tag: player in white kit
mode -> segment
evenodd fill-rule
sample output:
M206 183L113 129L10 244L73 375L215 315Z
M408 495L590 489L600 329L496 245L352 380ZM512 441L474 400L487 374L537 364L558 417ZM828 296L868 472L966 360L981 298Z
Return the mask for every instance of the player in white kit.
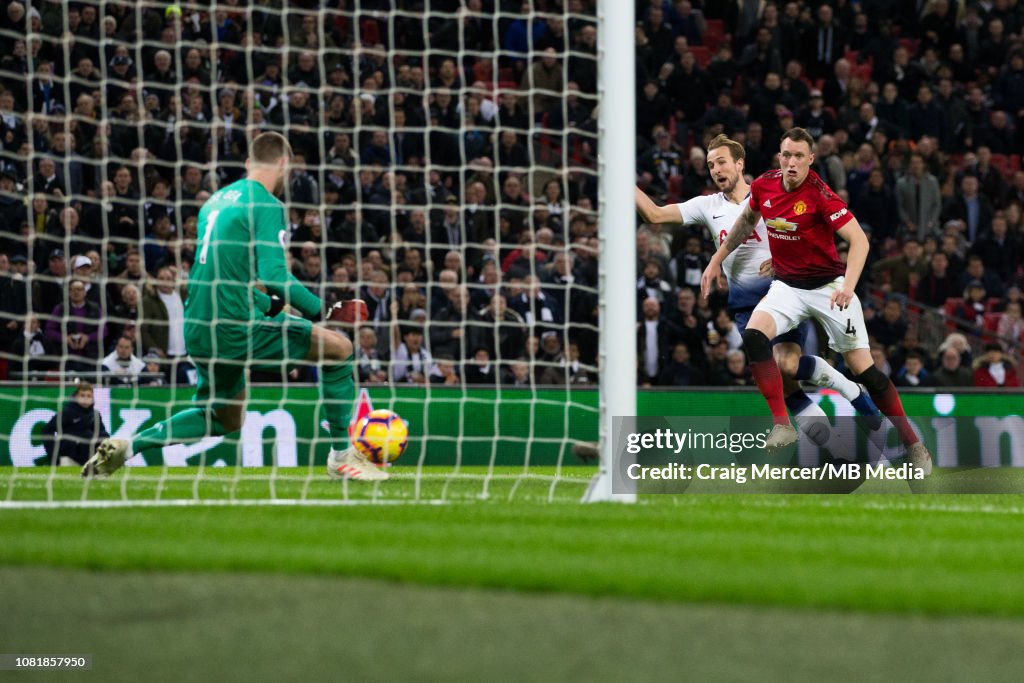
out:
M722 134L709 142L707 161L710 174L721 191L717 194L695 197L681 203L659 208L639 187L635 191L637 210L647 223L702 224L710 231L716 251L726 239L747 202L750 189L743 175L745 152L743 146ZM833 435L824 412L800 387L798 380L804 380L816 386L833 388L851 402L859 414L870 417L875 426L881 423L880 413L868 394L822 359L801 354L807 328L801 326L772 340L774 356L783 371L785 403L800 427L817 445L826 447L836 456L844 451L837 441L829 442ZM744 330L754 308L767 293L772 280L761 273L770 271L771 255L765 223L761 221L747 240L732 252L723 262L722 271L729 284L728 309L740 331Z

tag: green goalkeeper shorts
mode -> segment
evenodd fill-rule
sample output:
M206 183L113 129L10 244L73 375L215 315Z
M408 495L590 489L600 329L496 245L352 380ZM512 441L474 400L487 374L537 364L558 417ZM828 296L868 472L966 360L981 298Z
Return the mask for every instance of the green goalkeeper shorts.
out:
M194 401L207 403L210 408L215 410L230 404L246 387L246 370L251 367L259 369L278 370L285 365L306 359L312 342L312 322L283 312L274 317L252 323L244 345L218 340L216 358L208 358L190 351L197 370L198 380ZM206 349L208 344L200 344Z

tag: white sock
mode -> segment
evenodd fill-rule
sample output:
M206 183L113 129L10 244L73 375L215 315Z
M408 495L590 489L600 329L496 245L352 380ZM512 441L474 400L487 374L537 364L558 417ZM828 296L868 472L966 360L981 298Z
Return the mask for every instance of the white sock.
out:
M814 355L815 366L811 377L808 381L815 386L834 389L842 395L846 400L851 401L857 398L861 394L860 386L848 379L823 359Z
M815 444L822 448L826 448L834 458L853 460L839 435L837 430L833 428L827 416L818 404L811 402L807 407L793 416L798 426L811 440Z

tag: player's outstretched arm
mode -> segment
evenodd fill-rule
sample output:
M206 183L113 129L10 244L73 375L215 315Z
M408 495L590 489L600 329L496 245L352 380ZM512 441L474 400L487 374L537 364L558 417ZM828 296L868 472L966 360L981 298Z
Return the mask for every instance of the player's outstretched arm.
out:
M751 209L748 202L738 217L731 231L712 257L701 278L701 293L707 298L721 273L722 264L729 254L745 242L753 233L760 218L760 212Z
M836 232L850 244L843 287L834 291L831 300L831 306L837 306L842 310L848 306L853 298L855 290L863 271L870 246L868 239L856 218L852 218Z
M286 263L284 239L285 231L283 207L266 206L259 209L255 214L256 228L256 249L257 277L266 287L269 294L277 295L287 304L310 316L319 315L322 311L322 304L320 299L306 288L289 270Z
M636 209L646 223L652 224L675 223L681 223L681 217L678 209L673 205L661 207L657 206L639 187L635 187L635 193Z

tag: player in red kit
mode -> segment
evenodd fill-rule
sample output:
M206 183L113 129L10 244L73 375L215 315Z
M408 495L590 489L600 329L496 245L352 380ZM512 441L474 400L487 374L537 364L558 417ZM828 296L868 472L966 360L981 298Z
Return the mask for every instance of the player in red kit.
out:
M872 362L861 304L855 292L869 249L867 237L845 203L809 168L814 161L813 138L802 128L792 128L783 135L779 155L780 169L767 172L752 183L749 200L728 236L712 258L701 279L702 293L707 297L720 274L723 260L748 238L763 215L776 278L766 295L755 308L742 335L752 374L769 405L775 425L767 440L767 449L776 450L797 441L798 434L789 421L784 400L780 370L772 356L770 339L789 331L811 316L827 330L830 348L842 354L856 381L865 386L875 403L897 429L911 464L930 475L932 459L907 419L894 385ZM833 236L837 233L851 245L846 266L839 260Z

